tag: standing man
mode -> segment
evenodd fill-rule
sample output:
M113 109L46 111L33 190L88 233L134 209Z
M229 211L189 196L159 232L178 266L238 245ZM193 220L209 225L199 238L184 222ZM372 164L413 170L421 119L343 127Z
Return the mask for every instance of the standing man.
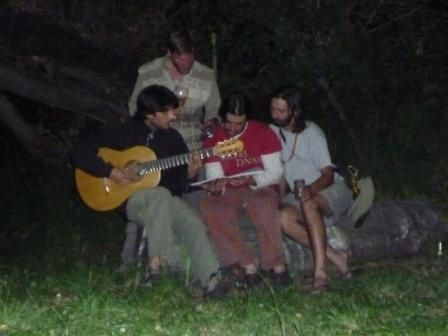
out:
M220 95L216 80L212 69L196 61L195 56L194 42L187 30L171 32L166 40L167 54L150 62L143 64L138 70L138 77L128 105L130 115L134 116L136 109L136 99L142 88L155 84L164 86L175 92L183 89L182 105L177 118L171 126L178 130L184 138L189 148L193 150L201 147L202 126L217 119L217 112L220 105Z
M341 176L337 174L330 157L325 135L317 125L307 120L301 105L301 98L297 89L291 86L285 86L276 90L271 97L270 106L270 113L273 123L272 128L278 136L282 144L282 159L284 166L284 176L285 182L280 189L283 197L283 206L281 212L281 226L284 233L302 245L312 249L314 260L314 277L313 288L315 292L321 292L329 289L329 282L326 270L326 261L327 257L336 266L343 276L347 278L351 277L348 266L348 252L335 250L326 244L326 225L334 225L341 214L349 208L353 196ZM306 186L300 191L302 206L294 197L293 193L285 191L289 188L290 191L294 190L294 183L295 179L304 179Z
M200 281L207 295L221 294L224 288L218 272L218 261L208 238L204 224L199 217L179 196L190 178L196 174L202 165L201 159L192 158L187 165L164 169L161 173L161 179L158 187L136 191L120 208L128 219L144 227L147 233L149 261L148 266L148 280L156 278L160 273L160 261L165 258L169 264L173 261L177 244L182 243L190 256L193 276ZM153 150L158 159L174 156L189 152L187 147L179 132L170 127L173 120L175 120L178 107L178 99L170 90L162 86L152 85L142 90L137 99L137 109L132 120L113 131L81 143L73 149L72 155L75 166L98 178L110 179L121 186L125 186L139 179L137 166L126 168L113 166L99 157L99 148L108 148L116 150L124 150L136 146L147 146Z
M248 119L251 115L251 107L247 98L241 92L233 92L227 96L220 108L219 113L223 125L216 128L214 136L204 141L204 147L212 146L221 141L229 139L240 139L244 144L244 151L231 158L211 158L205 162L206 178L215 180L205 186L210 195L201 200L199 208L200 214L207 226L209 234L216 248L222 266L231 269L236 267L244 272L244 281L248 286L257 285L261 282L260 269L271 278L274 287L283 287L289 285L291 280L286 270L278 211L279 197L275 187L280 181L282 174L282 166L280 160L281 146L279 141L268 125ZM242 211L246 212L251 222L255 226L260 253L260 262L254 253L243 240L238 227L238 219ZM223 178L232 175L255 169L261 170L259 174L233 178Z
M134 115L136 111L136 99L141 90L147 86L155 84L164 86L175 92L184 94L180 98L181 105L176 119L172 121L172 127L180 132L191 151L201 147L203 130L204 126L217 122L217 112L220 105L220 94L213 70L195 60L195 54L194 41L187 30L170 32L166 41L167 55L144 64L138 69L138 77L128 104L130 116ZM129 221L126 227L126 236L121 253L122 265L119 270L126 270L128 266L136 262L136 248L139 232L138 226ZM194 192L188 192L183 195L184 199L195 208L202 193Z

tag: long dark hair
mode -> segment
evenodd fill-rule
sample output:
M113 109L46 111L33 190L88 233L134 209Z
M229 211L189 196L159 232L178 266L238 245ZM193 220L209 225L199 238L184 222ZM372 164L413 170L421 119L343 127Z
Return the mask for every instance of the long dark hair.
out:
M246 116L247 120L252 119L253 110L251 102L247 95L243 92L239 90L234 90L227 93L224 98L219 108L218 113L222 121L224 122L228 113L235 115L241 116L242 115Z
M295 120L293 128L293 132L298 133L302 132L306 126L306 115L303 105L301 95L299 91L295 86L291 85L283 85L274 90L270 98L271 102L275 98L281 99L286 102L288 107L292 112L295 117Z

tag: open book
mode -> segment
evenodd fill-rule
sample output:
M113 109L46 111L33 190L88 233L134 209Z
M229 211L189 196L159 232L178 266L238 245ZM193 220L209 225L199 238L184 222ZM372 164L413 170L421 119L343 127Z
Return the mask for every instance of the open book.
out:
M227 176L224 176L216 178L207 179L195 182L190 184L192 186L199 186L215 180L218 179L230 179L245 176L257 175L258 174L264 173L264 170L259 168L256 168L249 170L239 173Z

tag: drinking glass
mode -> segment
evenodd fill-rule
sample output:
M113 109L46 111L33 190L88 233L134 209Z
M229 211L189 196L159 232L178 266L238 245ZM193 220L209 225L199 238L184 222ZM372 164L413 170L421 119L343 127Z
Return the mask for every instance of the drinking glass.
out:
M187 98L188 98L189 91L188 88L180 85L176 85L173 90L175 95L176 95L179 100L179 104L183 107Z

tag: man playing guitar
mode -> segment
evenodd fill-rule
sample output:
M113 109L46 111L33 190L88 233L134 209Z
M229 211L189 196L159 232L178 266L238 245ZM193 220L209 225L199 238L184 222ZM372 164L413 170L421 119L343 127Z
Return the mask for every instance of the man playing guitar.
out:
M84 201L90 197L88 188L83 185L84 174L105 183L99 192L107 202L108 197L113 198L115 188L138 185L144 174L151 173L152 167L145 164L133 163L116 167L104 152L106 148L117 151L125 151L136 146L150 147L160 161L156 172L158 187L136 189L118 208L130 220L144 226L147 236L149 260L148 267L148 280L156 278L160 273L160 257L166 258L169 263L175 261L176 244L183 243L191 259L191 267L192 275L201 282L206 294L212 296L228 291L230 285L221 278L218 261L208 238L204 224L198 216L179 196L191 177L195 176L203 164L199 155L189 155L188 160L182 161L182 153L188 152L188 148L179 132L169 126L175 118L179 104L175 95L167 88L155 84L142 90L137 99L137 110L132 120L112 131L84 141L74 147L72 154L73 162L78 169L77 174L78 189ZM97 210L108 210L107 206L98 205ZM95 199L88 205L95 208L97 203ZM172 156L173 160L164 160Z

